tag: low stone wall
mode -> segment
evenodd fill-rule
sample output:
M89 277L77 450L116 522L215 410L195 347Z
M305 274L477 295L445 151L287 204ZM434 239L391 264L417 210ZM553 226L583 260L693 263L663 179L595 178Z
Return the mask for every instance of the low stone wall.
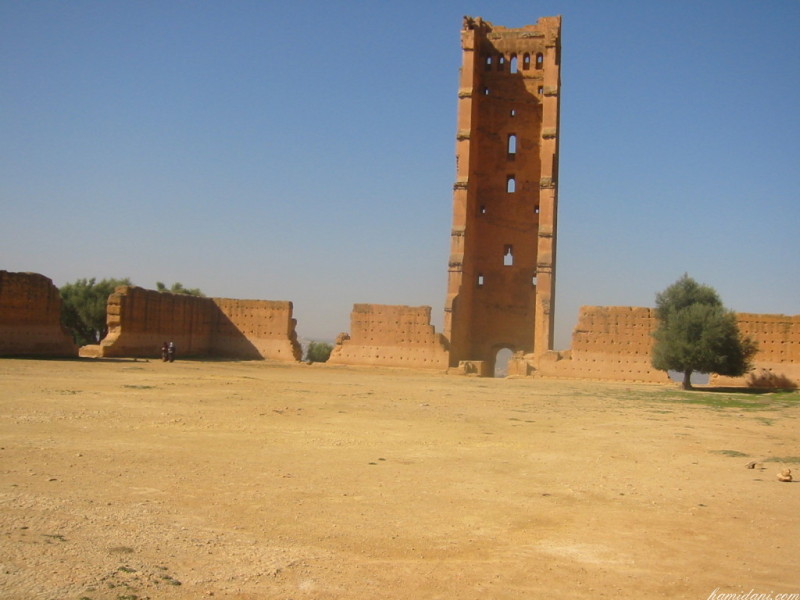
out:
M301 351L295 332L296 322L292 317L292 302L206 298L147 290L133 286L120 286L110 295L107 306L109 333L101 342L96 354L106 357L158 357L163 342L172 341L176 345L178 356L212 356L247 359L274 359L292 361L299 360Z
M50 279L41 274L31 273L15 273L2 270L0 274L0 356L30 356L75 357L78 353L71 336L61 325L61 299L57 288Z
M777 388L800 388L800 315L791 316L770 314L737 313L737 322L741 333L756 340L758 344L758 351L754 358L754 370L744 376L735 378L716 375L711 376L709 383L715 386L739 386Z
M332 364L357 365L372 365L447 370L449 361L449 354L445 338L430 324L431 310L429 306L412 307L400 305L355 304L351 316L351 333L340 336L328 362Z

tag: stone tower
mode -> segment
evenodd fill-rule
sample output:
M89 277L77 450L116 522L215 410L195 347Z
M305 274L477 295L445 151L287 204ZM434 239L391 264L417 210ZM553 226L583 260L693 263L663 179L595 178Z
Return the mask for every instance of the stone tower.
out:
M493 368L497 352L504 348L538 355L552 348L555 276L561 17L546 17L531 25L516 29L495 26L479 18L465 17L461 37L463 55L460 75L453 212L444 334L450 341L450 365L457 366L460 361L483 361L488 370Z

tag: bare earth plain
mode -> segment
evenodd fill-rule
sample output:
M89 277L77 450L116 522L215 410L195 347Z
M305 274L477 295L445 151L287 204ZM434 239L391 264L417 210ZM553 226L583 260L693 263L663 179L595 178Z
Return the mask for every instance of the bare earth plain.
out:
M0 359L0 597L6 600L304 599L707 598L714 593L800 593L800 483L778 483L776 473L787 466L800 478L800 393L746 394L722 391L685 393L670 387L539 380L466 378L420 372L252 362L69 361Z

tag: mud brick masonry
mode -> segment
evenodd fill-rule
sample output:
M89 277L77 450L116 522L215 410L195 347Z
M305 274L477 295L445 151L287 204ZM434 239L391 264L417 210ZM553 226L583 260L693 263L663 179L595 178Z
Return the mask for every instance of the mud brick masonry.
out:
M543 17L535 24L512 30L477 18L464 17L461 35L462 61L457 98L456 167L443 334L434 332L430 307L354 304L349 333L340 334L329 362L334 364L403 367L492 376L499 349L513 351L508 370L511 376L573 378L634 382L667 383L667 375L650 367L650 358L656 321L653 309L640 307L581 307L569 350L555 351L553 343L557 233L561 17ZM123 286L108 298L108 336L98 345L81 348L81 356L155 357L164 341L175 341L180 355L297 361L301 356L291 302L193 297ZM0 355L76 356L78 351L59 323L60 297L52 281L41 275L0 271ZM739 329L759 342L754 371L742 378L711 377L711 384L774 387L800 386L800 316L738 314Z
M544 17L534 25L516 29L495 26L485 20L465 17L461 34L462 58L458 96L458 119L456 141L456 167L444 334L450 341L450 366L455 367L463 361L486 364L492 370L497 352L504 348L538 355L552 348L556 236L561 17Z
M456 143L456 180L453 187L453 211L443 334L448 344L448 366L456 373L493 375L497 352L503 348L539 356L552 349L553 339L557 195L561 17L546 17L531 25L516 29L495 26L484 19L465 17L461 33L462 61L459 80ZM391 366L409 365L405 356L398 360L393 330L394 320L383 306L371 316L369 336L359 334L342 341L332 360ZM352 312L352 330L360 328L364 304ZM429 352L436 355L440 341L431 338ZM417 345L413 353L422 354Z
M77 355L78 350L73 341L71 335L61 326L61 299L58 290L51 280L43 275L32 273L11 273L0 269L0 356L15 355L48 356L60 357Z
M174 339L182 355L296 361L301 359L290 302L200 298L123 286L108 298L109 333L100 345L81 348L83 356L128 357L157 357L162 341ZM509 375L636 382L667 383L667 375L650 367L651 333L656 325L654 309L639 307L581 307L570 350L546 352L542 354L516 352L509 364ZM379 365L446 371L449 360L446 338L430 326L430 306L415 307L356 304L351 317L353 336L342 335L330 358L333 363L352 365ZM0 272L0 356L77 356L79 351L59 322L61 302L56 286L42 274ZM741 378L712 377L712 385L768 387L800 387L800 315L791 316L738 313L737 318L740 329L760 343L753 372ZM468 373L482 374L479 365Z
M431 307L426 306L416 307L390 305L356 304L351 314L351 333L340 335L328 361L334 364L403 366L417 368L447 370L449 357L446 339L430 325Z
M99 345L82 349L82 355L109 357L158 357L163 341L174 341L180 356L214 356L247 359L270 359L296 361L301 359L301 349L295 333L296 321L292 318L293 307L291 302L197 297L183 294L164 293L132 286L120 286L110 295L107 307L109 332Z

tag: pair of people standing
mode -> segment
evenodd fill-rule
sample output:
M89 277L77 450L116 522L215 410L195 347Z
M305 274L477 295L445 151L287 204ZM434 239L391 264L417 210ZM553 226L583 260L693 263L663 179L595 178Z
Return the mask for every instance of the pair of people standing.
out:
M174 362L175 356L175 347L174 342L170 341L171 342L163 342L161 351L162 361L167 362Z

